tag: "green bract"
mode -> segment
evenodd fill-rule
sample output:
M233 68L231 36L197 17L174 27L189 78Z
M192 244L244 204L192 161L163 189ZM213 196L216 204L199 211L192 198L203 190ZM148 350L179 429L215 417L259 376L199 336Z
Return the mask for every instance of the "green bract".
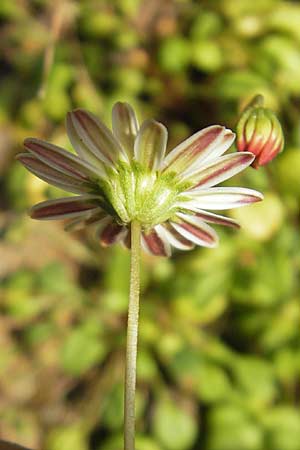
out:
M110 183L101 183L100 188L113 207L116 216L116 220L122 223L129 223L133 220L137 220L143 224L145 229L151 228L156 225L169 219L178 210L173 206L176 202L178 194L182 191L181 186L183 183L176 179L176 174L160 174L156 172L151 172L143 167L140 163L134 162L130 165L126 163L120 162L117 167L117 172L110 172Z

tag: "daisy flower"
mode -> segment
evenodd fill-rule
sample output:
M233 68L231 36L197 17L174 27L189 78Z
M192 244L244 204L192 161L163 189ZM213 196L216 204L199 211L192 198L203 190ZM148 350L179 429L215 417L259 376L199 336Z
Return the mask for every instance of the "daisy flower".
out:
M166 154L168 132L164 125L154 120L145 120L140 127L134 111L130 105L118 102L112 109L112 132L94 115L82 109L78 109L69 113L66 121L67 133L77 155L57 146L35 138L27 138L24 143L26 151L17 155L17 159L31 172L46 182L76 195L42 202L32 207L30 214L32 218L41 220L64 219L69 230L96 224L101 245L107 246L120 241L130 248L130 229L132 221L138 221L142 227L141 242L143 249L154 255L170 256L172 247L187 251L195 246L217 247L219 237L210 224L215 224L238 228L237 221L214 212L247 205L262 200L262 194L251 189L236 187L215 187L220 183L235 175L253 163L255 156L249 152L240 152L224 155L234 141L235 134L224 126L214 125L197 132Z

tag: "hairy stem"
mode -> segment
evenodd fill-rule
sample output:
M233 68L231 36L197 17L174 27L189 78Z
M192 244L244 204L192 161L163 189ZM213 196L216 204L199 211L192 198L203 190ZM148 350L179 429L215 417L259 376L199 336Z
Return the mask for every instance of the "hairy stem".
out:
M140 246L141 228L139 222L133 221L131 225L131 260L130 283L130 288L128 314L127 334L126 357L125 388L124 423L124 450L135 450L135 402L136 380L136 367L137 351L138 329L139 307L140 275Z

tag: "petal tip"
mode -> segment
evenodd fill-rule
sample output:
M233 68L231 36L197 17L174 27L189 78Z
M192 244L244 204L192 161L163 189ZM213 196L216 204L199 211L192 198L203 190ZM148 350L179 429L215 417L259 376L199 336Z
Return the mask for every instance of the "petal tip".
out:
M69 116L70 119L72 119L72 117L79 119L83 119L88 116L91 117L92 115L91 113L86 110L82 108L77 108L67 113L67 117Z
M262 201L264 199L264 195L260 192L255 190L253 190L253 194L256 196L257 200L258 201Z
M23 144L26 148L30 148L31 145L35 143L37 143L38 139L33 137L29 137L24 139Z
M253 162L255 158L255 156L252 152L246 151L242 152L237 153L245 157L244 163L248 163L248 165L251 165Z
M38 215L38 210L36 209L36 205L32 206L32 207L28 209L27 214L28 214L30 218L34 219L38 219L39 218Z
M69 123L71 120L72 115L72 111L68 111L66 115L66 123Z
M21 162L22 164L22 156L24 156L24 153L22 152L17 153L14 157L14 159Z
M119 101L115 102L112 109L114 110L115 109L119 109L124 107L125 106L131 106L126 102Z
M212 248L210 249L217 248L219 245L219 239L215 239L217 240L211 243L211 245L207 248Z
M234 136L235 138L236 134L233 130L232 130L223 126L223 128L225 131L225 136Z
M260 202L264 200L264 195L258 191L253 191L251 195L251 198L250 203L256 203Z

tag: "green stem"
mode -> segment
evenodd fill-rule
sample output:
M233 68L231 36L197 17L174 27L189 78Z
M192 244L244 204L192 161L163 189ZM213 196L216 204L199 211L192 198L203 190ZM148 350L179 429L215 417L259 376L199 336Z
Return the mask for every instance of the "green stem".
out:
M131 225L131 261L130 284L130 288L128 312L127 337L126 354L125 391L124 420L124 450L135 450L135 402L136 380L136 367L137 351L138 329L139 307L140 275L140 249L141 227L139 222L133 221Z

